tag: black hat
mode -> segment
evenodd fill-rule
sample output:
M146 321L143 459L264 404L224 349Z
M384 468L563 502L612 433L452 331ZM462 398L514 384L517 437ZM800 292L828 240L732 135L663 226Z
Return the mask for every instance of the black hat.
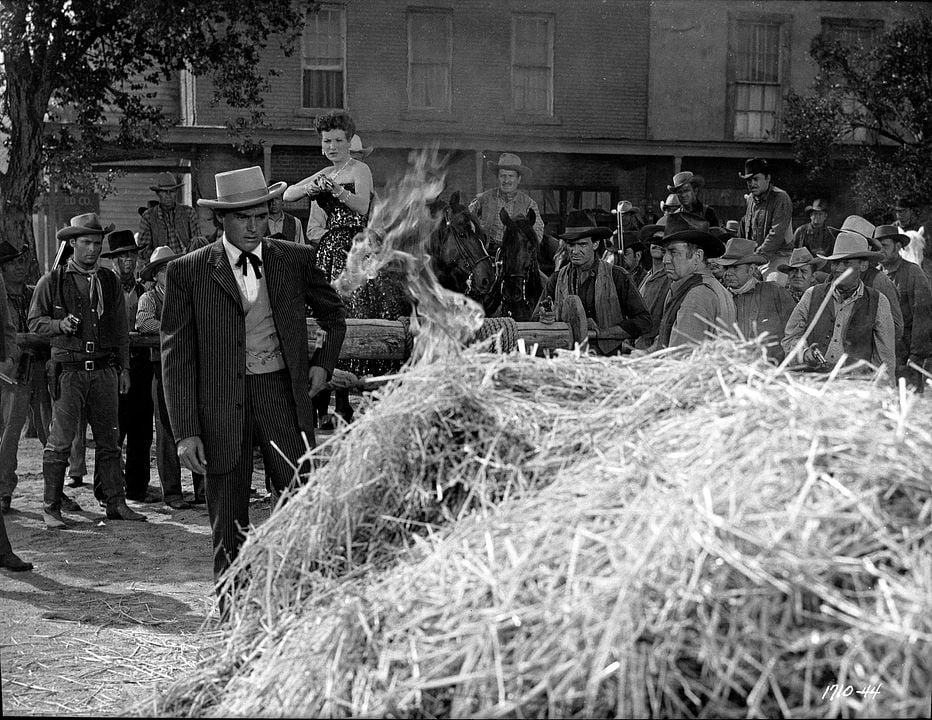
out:
M642 227L638 232L638 238L643 245L657 244L656 240L663 237L664 230L664 226L660 224L649 224Z
M2 241L0 244L0 264L4 264L21 256L27 252L29 248L27 244L18 249L14 247L7 241Z
M696 244L704 250L706 258L720 257L724 252L725 247L721 240L709 231L709 224L703 217L690 213L681 211L670 215L666 219L663 237L652 241L656 244L664 245L673 242L684 242Z
M640 240L639 231L623 231L623 237L622 250L632 249L633 252L642 252L646 249L644 243Z
M745 180L751 178L754 174L759 173L770 176L771 172L768 161L763 158L751 158L745 161L744 173L739 173L740 177Z
M603 240L611 236L613 232L611 228L594 226L587 226L583 227L568 227L565 232L556 237L567 242L574 242L581 239L590 238L597 240Z
M115 256L139 251L133 232L129 230L115 230L104 236L108 243L109 251L101 253L101 257L115 257Z

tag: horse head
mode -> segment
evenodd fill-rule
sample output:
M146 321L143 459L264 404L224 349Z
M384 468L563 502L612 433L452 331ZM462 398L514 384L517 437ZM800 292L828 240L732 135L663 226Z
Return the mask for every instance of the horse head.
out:
M505 303L516 304L531 300L536 302L537 297L527 298L528 281L536 282L539 275L538 255L539 251L539 242L534 229L537 214L530 208L527 214L511 217L503 207L500 214L504 229L502 240L502 267L501 271L502 285L502 298Z
M491 289L495 278L495 265L486 248L485 236L478 219L466 206L461 204L459 192L455 192L451 195L449 203L440 205L440 222L437 233L437 243L434 249L441 275L449 279L453 287L448 288L461 292L474 293L484 297Z

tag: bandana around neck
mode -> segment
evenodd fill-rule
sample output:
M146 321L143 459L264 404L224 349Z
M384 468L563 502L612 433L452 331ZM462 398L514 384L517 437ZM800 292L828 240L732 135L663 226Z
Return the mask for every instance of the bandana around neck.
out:
M68 260L67 271L76 273L86 278L89 283L89 299L92 304L96 303L97 312L99 317L103 316L104 310L102 287L98 275L99 265L95 265L90 270L80 267L73 258Z

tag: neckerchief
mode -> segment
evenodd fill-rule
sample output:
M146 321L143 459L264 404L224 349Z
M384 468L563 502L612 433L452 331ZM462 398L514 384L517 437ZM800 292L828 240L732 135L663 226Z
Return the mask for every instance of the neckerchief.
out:
M86 278L89 283L89 300L91 304L96 304L97 313L99 318L103 315L104 311L103 295L102 288L98 275L99 266L96 263L91 270L86 270L79 266L73 258L68 261L67 268L67 272L74 272Z
M754 277L750 277L747 282L740 287L735 289L727 288L732 295L737 296L743 294L752 290L756 286L759 281Z

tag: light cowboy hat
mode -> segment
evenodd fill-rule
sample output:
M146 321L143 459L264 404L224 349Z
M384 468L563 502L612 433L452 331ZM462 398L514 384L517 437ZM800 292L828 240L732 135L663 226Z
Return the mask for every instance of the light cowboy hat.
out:
M150 258L150 262L143 268L140 274L140 278L144 281L152 281L160 268L166 265L178 256L169 246L158 246L153 252Z
M850 259L879 260L882 254L870 250L867 238L859 233L848 231L841 231L835 240L832 255L827 256L817 255L820 260L831 261Z
M135 237L133 232L129 230L116 230L109 233L105 236L109 248L107 252L102 252L100 256L110 258L115 256L132 252L138 252L139 248L136 242Z
M812 255L808 248L803 247L801 248L795 248L792 252L788 262L777 267L778 271L787 274L792 270L802 268L808 265L812 266L814 270L820 268L824 263Z
M672 182L672 185L667 185L668 192L674 192L681 187L688 184L692 184L694 187L701 188L704 186L704 178L689 171L685 171L674 174Z
M359 135L354 134L350 142L349 148L349 152L359 154L364 159L370 155L375 148L370 146L368 147L364 146Z
M899 227L894 225L881 225L876 227L872 238L876 241L888 238L900 243L902 247L906 247L910 243L911 237L901 232Z
M815 199L811 205L806 206L805 211L806 213L815 212L822 212L827 213L829 208L827 202L822 199Z
M662 238L654 240L653 244L665 245L674 242L683 242L696 244L703 249L706 258L717 258L723 254L725 247L721 240L709 231L709 223L703 218L694 214L682 211L668 215L664 224L664 234Z
M829 228L837 232L853 232L866 238L871 239L875 230L875 226L864 218L856 215L850 215L845 219L840 228Z
M185 183L178 181L176 177L170 172L161 172L157 177L155 184L150 186L150 189L157 192L160 191L168 191L180 188Z
M502 153L499 157L499 162L487 161L487 166L491 171L496 173L500 170L512 170L517 171L522 176L531 174L530 168L523 165L519 156L512 153Z
M626 200L621 200L618 204L615 209L612 210L612 214L618 214L637 213L637 209L630 201Z
M244 208L263 203L274 197L282 196L288 184L284 181L268 186L261 167L254 166L215 174L215 182L217 198L213 199L202 198L197 200L198 205L222 210Z
M71 218L67 227L63 228L56 232L56 240L67 240L75 237L87 235L98 235L102 236L112 231L114 227L112 224L106 227L102 226L99 217L96 213L86 213Z
M670 193L665 200L660 202L660 206L661 212L667 212L668 207L672 211L682 207L678 197L676 194Z
M732 237L726 242L724 253L716 259L721 266L730 266L744 264L749 264L762 265L768 262L766 258L756 252L756 243L749 239L737 237Z
M25 254L29 249L28 245L24 245L22 248L18 249L7 241L2 241L0 244L0 265L11 261Z

